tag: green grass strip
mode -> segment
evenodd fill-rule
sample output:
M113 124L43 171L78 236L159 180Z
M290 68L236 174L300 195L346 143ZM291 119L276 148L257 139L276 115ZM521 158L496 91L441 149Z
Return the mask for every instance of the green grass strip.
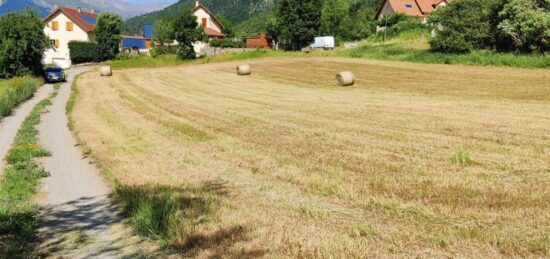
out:
M6 158L7 165L0 183L0 258L28 258L35 252L32 246L35 242L39 211L37 206L32 200L33 195L39 191L39 187L40 179L48 174L39 164L34 161L34 158L49 156L50 152L41 148L38 142L38 131L35 127L39 124L41 115L45 110L47 106L51 104L51 99L56 96L59 85L55 85L55 90L47 99L43 100L36 105L23 123L17 134L13 145Z

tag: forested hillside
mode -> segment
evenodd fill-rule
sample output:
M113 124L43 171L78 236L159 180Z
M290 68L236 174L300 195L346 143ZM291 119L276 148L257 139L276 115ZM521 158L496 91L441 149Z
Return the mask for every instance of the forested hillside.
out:
M272 16L272 12L276 6L278 0L234 0L230 1L226 0L201 0L201 3L208 7L216 16L225 18L235 26L234 30L239 34L252 34L264 31L268 18ZM175 16L178 11L184 8L192 8L195 4L195 0L180 0L179 2L163 10L150 13L130 19L124 23L123 30L127 33L138 33L142 30L143 24L152 23L159 19L168 19ZM374 14L374 10L381 0L348 0L350 3L350 11L356 11L360 9L368 9L368 12Z

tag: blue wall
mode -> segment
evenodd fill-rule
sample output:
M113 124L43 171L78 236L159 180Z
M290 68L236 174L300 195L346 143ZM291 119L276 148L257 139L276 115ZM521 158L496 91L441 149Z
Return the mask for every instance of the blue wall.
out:
M151 24L147 24L145 25L144 26L144 37L147 38L152 38L154 37L153 32L153 25Z

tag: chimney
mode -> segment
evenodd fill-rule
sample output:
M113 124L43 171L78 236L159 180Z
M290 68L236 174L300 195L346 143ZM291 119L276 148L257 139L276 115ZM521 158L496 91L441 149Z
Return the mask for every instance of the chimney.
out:
M81 13L82 11L81 7L77 7L78 12Z
M199 1L196 1L196 6L195 4L196 7L199 6Z

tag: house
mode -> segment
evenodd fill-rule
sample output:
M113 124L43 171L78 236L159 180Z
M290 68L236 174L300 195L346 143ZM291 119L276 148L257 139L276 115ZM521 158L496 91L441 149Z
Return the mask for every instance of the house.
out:
M269 39L266 35L265 33L261 33L260 35L247 38L246 43L247 48L257 49L262 48L271 48L271 43Z
M121 47L122 50L136 51L138 52L147 52L151 49L153 45L152 40L154 38L153 31L153 25L149 24L145 24L143 32L143 35L139 36L122 36Z
M192 10L193 14L197 17L197 22L203 29L204 34L210 38L224 38L225 34L223 32L224 27L209 9L198 1L197 0L195 6Z
M95 41L95 27L97 16L93 11L89 12L82 11L82 8L74 9L59 7L45 17L43 21L46 25L43 32L49 37L52 42L53 48L48 49L44 54L43 61L44 64L55 64L63 68L68 68L72 65L69 50L68 43L71 41L79 41L90 42Z
M223 33L224 27L210 10L205 6L198 1L197 0L195 6L192 10L193 14L197 17L197 23L202 27L204 35L211 39L217 38L215 39L225 38L226 35ZM195 53L202 53L204 49L208 47L208 42L203 42L202 41L194 43L193 45Z
M382 1L377 10L375 17L376 20L382 20L386 16L392 15L397 13L401 13L419 19L422 23L426 23L429 15L439 7L447 5L451 0L382 0Z

